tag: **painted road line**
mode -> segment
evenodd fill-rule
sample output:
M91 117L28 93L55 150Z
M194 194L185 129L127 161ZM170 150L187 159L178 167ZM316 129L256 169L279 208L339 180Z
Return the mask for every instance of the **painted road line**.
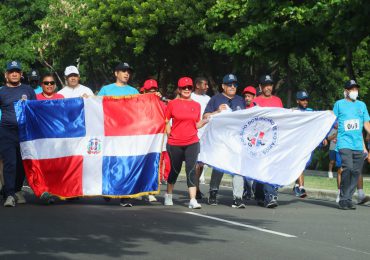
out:
M197 213L193 212L184 212L187 214L210 219L221 222L243 227L256 230L263 232L281 236L289 238L296 238L297 236L292 235L275 231L269 230L262 228L250 225L239 223L234 221L230 221L228 220L210 216Z

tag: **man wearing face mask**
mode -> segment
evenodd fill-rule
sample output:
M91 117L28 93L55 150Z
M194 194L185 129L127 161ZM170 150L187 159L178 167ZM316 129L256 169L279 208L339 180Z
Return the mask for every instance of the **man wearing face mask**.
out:
M337 101L334 105L333 112L337 116L338 124L338 130L336 151L338 149L342 162L342 172L340 188L339 208L344 210L357 209L352 202L352 197L355 191L362 168L363 164L363 151L364 153L362 129L365 128L366 132L370 133L369 113L364 102L357 100L359 87L355 80L350 80L346 82L344 89L345 98Z

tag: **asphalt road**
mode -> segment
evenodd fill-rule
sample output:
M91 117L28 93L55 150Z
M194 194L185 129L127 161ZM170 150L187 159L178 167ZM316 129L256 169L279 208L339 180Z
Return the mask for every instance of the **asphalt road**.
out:
M279 198L280 206L275 209L267 209L256 206L255 202L250 202L246 209L234 209L230 207L232 194L229 188L222 188L219 206L210 206L203 203L203 208L199 210L188 210L186 203L188 202L184 183L178 183L174 199L175 207L164 207L160 196L160 202L151 204L143 201L135 201L136 205L132 208L119 207L118 199L107 203L99 198L82 199L75 201L60 201L53 205L45 205L28 194L29 203L12 208L0 208L0 259L216 259L370 259L370 231L369 226L370 206L360 206L354 211L337 210L335 202L309 199L298 199L289 194L281 194ZM203 186L204 191L208 188Z

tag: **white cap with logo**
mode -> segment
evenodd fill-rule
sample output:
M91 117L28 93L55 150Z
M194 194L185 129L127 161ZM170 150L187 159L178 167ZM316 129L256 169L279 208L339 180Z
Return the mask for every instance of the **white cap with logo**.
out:
M69 66L65 69L64 73L66 77L70 75L71 74L75 74L79 75L79 72L76 66Z

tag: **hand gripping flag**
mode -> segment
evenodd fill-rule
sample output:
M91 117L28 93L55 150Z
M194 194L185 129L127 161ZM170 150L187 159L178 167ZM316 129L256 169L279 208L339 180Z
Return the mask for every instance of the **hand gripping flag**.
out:
M335 120L335 115L331 111L311 112L302 112L298 110L254 107L254 108L227 113L222 113L212 117L205 130L200 142L201 146L199 160L226 173L237 174L262 182L280 186L292 184L304 170L313 150L321 143L331 128Z
M44 191L60 197L91 196L101 195L113 197L134 197L149 194L157 194L159 190L159 181L158 174L165 126L164 113L157 96L153 95L136 95L127 97L116 98L112 97L75 98L39 101L19 101L15 106L19 128L19 132L22 158L28 181L36 196L40 196Z

